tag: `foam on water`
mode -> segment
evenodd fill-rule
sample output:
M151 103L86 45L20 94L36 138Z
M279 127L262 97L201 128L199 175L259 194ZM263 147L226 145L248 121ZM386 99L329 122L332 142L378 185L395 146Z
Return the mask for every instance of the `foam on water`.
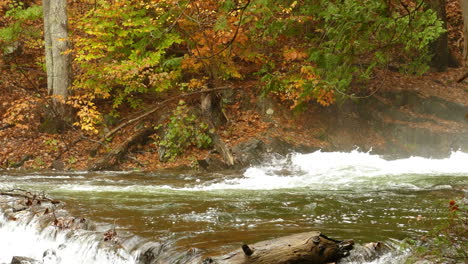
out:
M389 188L412 189L428 188L418 179L445 176L468 176L468 153L457 151L452 153L450 157L443 159L435 159L416 157L394 160L386 160L379 156L355 150L349 153L339 152L323 152L319 151L308 154L293 154L286 158L273 160L270 164L247 169L242 178L229 179L216 183L198 185L192 188L184 188L188 190L251 189L255 190L260 189L266 190L292 188L305 188L309 187L320 190L333 190L362 188L381 189Z

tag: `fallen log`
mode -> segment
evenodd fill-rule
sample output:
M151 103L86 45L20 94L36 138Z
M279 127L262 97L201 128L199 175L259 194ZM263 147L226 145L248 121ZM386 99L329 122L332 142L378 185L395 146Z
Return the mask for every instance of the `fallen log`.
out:
M109 169L113 168L119 163L122 158L127 152L130 147L143 141L147 139L150 135L154 133L155 131L153 127L152 127L142 129L135 133L122 143L118 145L118 146L114 148L107 154L102 158L97 161L90 166L89 166L88 170L93 171Z
M219 257L211 257L207 258L202 262L205 264L294 264L302 264L306 263L311 264L331 263L349 255L349 251L353 248L354 242L351 240L343 241L339 241L329 238L318 231L301 233L275 239L260 242L250 245L245 244L239 249Z
M214 91L218 91L230 89L241 89L241 87L232 87L229 86L225 87L219 87L210 89L191 92L186 93L171 97L163 101L159 102L152 108L140 115L127 121L122 123L104 135L102 139L98 142L103 143L112 136L118 131L123 128L129 125L137 122L158 111L168 103L183 98L195 95L214 92Z

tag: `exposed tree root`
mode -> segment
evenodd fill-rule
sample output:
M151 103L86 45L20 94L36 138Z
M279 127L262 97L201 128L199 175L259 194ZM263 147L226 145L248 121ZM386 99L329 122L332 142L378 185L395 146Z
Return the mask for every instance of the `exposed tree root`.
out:
M468 71L467 71L457 79L457 82L460 83L465 79L468 77Z

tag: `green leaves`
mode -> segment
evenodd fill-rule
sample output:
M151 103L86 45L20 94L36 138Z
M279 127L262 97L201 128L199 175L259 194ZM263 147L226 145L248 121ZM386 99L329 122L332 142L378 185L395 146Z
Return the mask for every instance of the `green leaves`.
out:
M166 126L165 135L158 145L166 150L165 151L161 158L164 160L172 160L184 152L189 148L194 146L198 148L209 148L212 144L212 140L208 133L209 132L208 125L202 122L199 122L197 116L191 113L184 101L180 101L178 106L174 111L169 122Z
M431 57L428 46L444 32L443 25L434 11L421 7L419 1L411 1L404 9L401 2L374 0L302 0L296 8L293 1L276 1L256 1L252 13L259 17L254 33L266 40L261 44L266 44L273 49L278 46L280 41L288 45L302 45L307 48L308 58L307 62L316 67L316 72L321 79L312 86L307 84L307 80L303 78L302 93L301 99L308 100L316 94L318 89L338 91L340 95L344 95L354 81L363 81L371 78L374 68L379 67L386 67L389 63L407 73L421 74L428 69L427 64ZM298 68L291 65L267 72L263 79L266 90L282 90L287 93L287 85L284 80L292 79L286 76L297 76ZM282 80L283 85L278 82L273 80ZM274 79L271 75L279 75Z
M3 49L4 53L8 53L12 49L12 45L15 45L14 41L24 41L25 38L40 38L40 33L35 28L28 23L29 22L39 19L42 15L42 7L39 5L33 5L30 7L25 8L23 2L14 2L9 5L9 9L4 16L10 18L12 22L8 25L0 28L0 48Z
M119 1L112 5L106 1L99 2L100 6L88 12L79 23L79 29L87 35L86 37L77 37L75 46L77 55L75 60L83 71L77 78L73 88L95 93L99 98L113 98L113 108L118 108L122 103L126 103L133 108L137 108L142 100L135 98L142 94L162 92L170 88L180 77L180 71L172 57L167 55L167 51L172 45L183 42L177 33L169 32L167 21L173 14L165 0L155 4L147 4L143 1L128 1Z

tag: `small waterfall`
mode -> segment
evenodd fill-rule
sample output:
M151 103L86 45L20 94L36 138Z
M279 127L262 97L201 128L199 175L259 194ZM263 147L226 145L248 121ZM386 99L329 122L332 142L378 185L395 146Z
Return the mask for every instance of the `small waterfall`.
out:
M201 255L199 250L180 251L172 245L174 241L165 243L152 242L129 233L116 231L113 226L106 224L95 224L86 219L72 218L64 209L50 209L54 206L45 202L27 207L17 205L23 203L22 199L0 196L0 264L9 264L14 256L26 257L31 258L45 264L135 264L158 263L189 263L198 261Z
M122 248L117 248L102 241L102 237L97 236L102 232L92 231L66 229L62 230L58 227L49 225L44 228L40 217L32 217L25 212L17 216L15 220L11 219L7 219L5 215L0 215L0 263L10 263L13 256L25 256L51 264L60 263L74 264L97 263L113 263L118 264L135 263L135 257Z

